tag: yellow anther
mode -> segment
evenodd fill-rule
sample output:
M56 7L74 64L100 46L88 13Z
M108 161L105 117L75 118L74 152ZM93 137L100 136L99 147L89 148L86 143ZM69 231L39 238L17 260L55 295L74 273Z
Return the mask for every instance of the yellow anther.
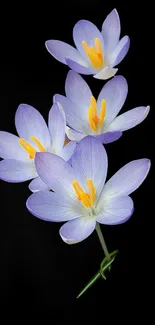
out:
M91 206L91 202L88 194L84 192L81 192L80 195L80 199L84 205L88 208L92 207Z
M36 144L38 148L41 152L45 152L45 150L41 143L40 143L38 139L33 136L30 136L30 137Z
M101 57L103 57L102 51L102 48L101 43L99 38L95 38L95 47L97 54L98 52L99 57L103 58Z
M92 106L92 110L93 116L96 116L97 114L97 107L96 100L94 96L91 96L90 102L90 106Z
M34 158L36 151L29 143L22 138L20 138L19 141L20 145L29 153L29 158L32 159Z
M95 201L96 193L94 185L91 179L87 179L87 183L89 190L89 194L92 205L93 205Z
M72 183L72 184L77 195L79 200L81 200L80 195L81 192L82 194L83 190L79 184L75 179Z
M87 182L88 187L89 191L89 194L83 191L82 187L79 184L77 180L73 180L72 184L77 196L78 200L80 200L83 204L85 206L88 208L92 208L90 207L94 204L95 200L95 194L96 196L95 189L93 182L92 181L92 180L88 179Z
M36 151L29 143L22 138L19 138L19 142L22 147L29 153L29 157L30 159L34 159L34 158ZM40 140L37 140L34 136L30 136L30 137L36 144L39 150L39 151L44 152L45 152L45 149L44 148L39 141Z
M70 140L66 137L64 142L64 146L70 142Z
M93 114L93 108L90 104L88 111L88 116L90 127L92 130L96 131L97 129L95 121L94 123Z
M90 105L88 109L88 118L90 127L93 131L97 132L98 129L102 127L106 112L106 100L103 99L101 102L101 106L100 117L98 116L96 100L93 95L92 97L91 95L90 101Z
M103 122L105 117L106 111L106 100L103 99L101 102L101 108L99 122L99 127L102 127Z
M91 96L89 109L88 110L88 117L91 129L93 129L95 132L97 128L98 119L97 110L96 98L95 100L94 96Z
M98 69L99 67L101 70L102 66L103 68L104 58L102 50L101 42L99 38L95 38L94 43L94 47L89 47L85 41L83 39L82 44L82 45L86 54L94 67Z

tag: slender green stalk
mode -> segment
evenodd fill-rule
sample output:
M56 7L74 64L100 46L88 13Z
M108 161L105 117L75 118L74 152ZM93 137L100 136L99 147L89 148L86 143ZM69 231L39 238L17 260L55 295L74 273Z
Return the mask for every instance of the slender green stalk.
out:
M77 297L76 297L77 299L81 297L101 276L105 281L106 279L106 278L104 274L104 273L110 266L113 262L118 251L114 251L116 252L111 253L111 260L108 262L105 261L106 257L103 261L103 263L101 263L101 267L100 269L87 284Z
M110 261L110 255L107 248L104 238L102 234L101 229L99 223L96 223L96 229L98 237L100 241L101 245L106 257L107 261Z
M95 276L91 279L80 293L76 298L78 299L79 298L89 289L87 288L90 288L101 276L100 272L97 272Z

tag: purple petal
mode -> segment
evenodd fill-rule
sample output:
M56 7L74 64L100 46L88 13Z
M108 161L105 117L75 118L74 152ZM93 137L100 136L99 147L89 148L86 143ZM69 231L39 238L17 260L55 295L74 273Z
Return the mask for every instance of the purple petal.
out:
M106 99L106 113L104 121L104 130L106 133L106 126L114 119L121 109L124 104L128 91L128 87L126 79L122 76L115 76L115 77L106 83L102 89L99 95L97 102L98 107L100 108L102 99Z
M70 68L71 69L76 72L81 74L90 75L94 73L94 71L88 67L83 64L81 64L75 61L70 59L71 58L66 57L66 62L67 64Z
M52 193L49 191L39 191L41 192L34 193L29 197L26 203L26 205L28 209L31 213L37 217L46 221L59 222L71 220L78 217L77 212L73 203L75 202L72 202L72 206L65 195L63 199L54 193Z
M95 38L99 38L101 43L102 48L104 48L103 38L100 31L99 30L92 22L85 20L79 20L75 25L73 29L73 36L75 44L77 48L85 60L90 64L91 64L84 50L82 45L82 41L85 41L89 47L94 47L94 44Z
M45 45L49 53L60 62L66 64L66 57L71 59L72 60L80 63L84 65L85 65L85 62L79 52L72 46L64 42L56 40L49 40L47 41L46 41Z
M97 135L94 137L102 143L105 144L113 142L117 140L122 136L122 132L120 131L116 131L114 132L108 132L98 135Z
M50 137L48 128L41 114L33 107L26 104L22 104L18 106L15 117L15 123L17 131L20 137L25 139L29 143L36 149L37 149L34 142L30 139L30 136L35 136L46 150L50 145Z
M87 191L88 191L87 184L87 179L91 179L93 182L95 187L96 193L96 197L99 197L101 191L104 185L107 173L107 166L108 164L106 151L102 145L98 140L91 136L88 136L79 142L72 157L72 166L76 175L77 179L82 187Z
M67 136L70 140L78 142L84 138L85 136L85 134L78 132L68 127L66 127L66 132Z
M63 159L56 155L52 154L45 152L47 153L36 153L35 158L36 168L38 172L38 174L41 178L44 183L47 184L48 187L56 192L61 196L66 196L66 195L70 197L70 200L72 200L71 197L76 198L73 188L72 183L75 177L74 178L72 167L66 162Z
M85 128L86 122L84 119L82 108L79 105L78 107L69 99L64 96L57 94L54 97L54 102L60 103L62 106L65 112L67 124L75 130L83 133L83 128ZM88 117L87 119L87 125L88 123Z
M28 162L20 161L13 159L5 159L0 162L0 179L4 180L5 181L14 183L23 182L30 179L34 178L38 175L37 174L35 167L34 162Z
M118 70L119 69L114 69L113 67L107 66L105 67L99 72L93 76L93 77L97 79L106 80L114 76Z
M107 225L114 225L123 223L127 221L131 216L133 214L134 208L132 199L128 196L116 196L118 197L107 198L109 199L106 198L99 202L98 207L99 213L97 218L97 222Z
M29 188L32 192L36 192L44 190L48 190L48 186L43 182L39 176L35 178L30 182L29 187Z
M52 142L52 153L58 154L59 156L59 153L62 149L64 144L65 138L65 133L66 123L65 114L62 108L63 107L58 106L55 102L49 112L49 114L48 125L51 136Z
M137 189L143 182L147 176L148 172L149 172L151 163L149 159L141 159L137 160L134 160L127 164L118 171L105 185L102 194L102 196L121 196L128 195Z
M65 85L66 96L75 103L77 107L80 107L82 114L83 112L83 117L84 119L88 119L88 109L90 105L90 99L92 95L92 93L88 85L85 81L79 74L75 72L70 70L68 73L66 80Z
M59 156L65 160L66 161L68 161L71 157L73 154L77 144L75 141L71 141L65 145L62 150L59 154Z
M16 159L24 161L29 159L28 153L23 149L19 143L19 137L16 136L10 133L2 131L0 131L0 156L1 158L10 159Z
M147 116L150 110L150 108L149 106L145 107L141 106L143 107L137 107L127 112L122 114L114 119L109 125L106 130L109 131L114 131L118 130L123 131L130 129L141 123Z
M129 49L130 45L130 38L128 36L124 36L119 42L117 46L111 55L110 55L109 59L112 65L112 66L116 66L117 65L123 60L127 53Z
M105 50L106 54L109 53L114 50L117 45L119 41L120 35L120 21L118 13L116 9L113 9L110 13L106 18L103 23L102 28L102 35L104 40Z
M65 243L70 244L74 244L82 241L92 234L91 233L94 231L96 225L96 221L93 219L89 219L91 220L84 218L77 218L77 219L70 221L66 223L61 227L59 232L62 239Z

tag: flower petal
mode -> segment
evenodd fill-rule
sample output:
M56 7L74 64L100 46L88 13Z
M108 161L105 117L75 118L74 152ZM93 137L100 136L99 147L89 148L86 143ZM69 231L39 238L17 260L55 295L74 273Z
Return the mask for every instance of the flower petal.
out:
M73 36L75 44L77 48L85 60L90 63L90 62L87 55L86 54L82 45L82 41L85 41L89 47L94 47L94 44L95 38L99 38L101 43L102 49L104 49L104 47L103 38L101 33L97 27L91 22L87 20L79 20L75 25L73 29Z
M31 213L37 217L46 221L59 222L71 220L78 217L78 211L76 211L75 207L74 202L70 203L64 195L63 199L56 194L57 193L52 193L49 191L39 191L41 192L34 193L29 197L26 203L26 205L28 209Z
M49 112L48 125L51 136L52 142L52 147L51 149L52 153L59 154L63 147L65 139L65 135L66 121L65 114L62 107L58 106L55 102Z
M59 156L65 160L66 161L68 161L71 157L72 156L77 145L78 144L74 141L71 141L65 145L62 150L59 154Z
M64 42L57 40L50 40L46 41L45 45L49 53L60 62L66 64L66 57L70 59L85 65L85 62L79 52L72 46Z
M0 179L1 179L5 181L14 183L23 182L30 179L34 178L38 175L37 174L35 167L34 162L28 162L20 161L13 159L5 159L0 162Z
M118 13L116 9L113 9L110 13L106 18L103 23L102 28L102 33L101 31L104 40L105 50L106 54L109 53L114 50L117 45L119 41L120 35L120 21Z
M107 131L106 126L114 119L121 109L124 104L128 91L128 87L126 79L122 76L115 76L115 77L106 83L102 89L99 95L97 102L98 107L100 108L102 99L106 99L106 113L103 126L104 128L104 132Z
M14 159L23 160L21 161L29 160L29 157L26 151L24 150L23 149L19 143L19 137L16 136L10 133L2 131L0 131L0 157L6 159Z
M120 131L115 131L113 132L108 132L98 135L97 135L94 137L102 143L105 144L113 142L117 140L122 136L122 132Z
M110 64L111 62L112 66L116 66L117 65L123 60L127 53L129 49L130 45L130 38L128 36L124 36L119 42L117 46L113 52L113 54L112 52L109 58L108 57Z
M100 201L98 205L98 210L100 211L97 218L97 222L107 225L114 225L123 223L127 221L133 213L134 209L134 207L132 199L128 196L116 196L118 197L106 198L108 197L103 198L102 203L100 199Z
M149 159L140 159L132 161L124 166L117 172L115 173L105 185L101 196L104 197L105 195L108 196L121 196L128 195L134 191L140 186L147 176L148 172L149 172L151 163Z
M83 133L78 132L68 127L66 127L66 132L67 136L70 140L78 142L84 138L85 136L85 134Z
M36 153L35 158L36 170L37 168L38 174L42 180L48 187L56 192L61 196L68 196L71 200L75 198L76 198L75 194L73 189L72 182L74 179L72 167L66 162L63 159L56 155L49 153L45 152L47 153Z
M71 69L76 72L79 73L87 75L93 74L94 72L94 70L93 70L86 65L87 64L82 64L76 61L69 59L71 58L66 57L66 62L67 64L70 68Z
M93 76L94 78L104 80L108 79L114 76L118 70L118 69L108 66L106 66L106 67L102 69L102 70Z
M67 124L75 130L83 133L83 129L85 128L86 122L84 119L83 114L82 108L80 106L78 107L69 99L64 96L57 94L54 97L54 102L60 103L62 106L65 112ZM88 119L87 117L87 119L87 122L89 128Z
M46 41L45 44L47 51L56 59L60 62L66 64L66 57L71 59L72 60L76 60L74 61L78 62L82 64L85 64L85 62L79 52L72 46L64 42L55 40L48 40L50 41Z
M107 166L108 164L106 151L102 145L98 140L91 136L87 136L82 140L78 144L72 157L72 166L76 175L77 179L82 187L87 191L88 191L87 184L87 179L91 179L93 182L95 187L96 193L96 198L98 198L102 189L103 188L107 173Z
M92 93L88 85L85 81L79 74L75 72L70 70L68 73L66 80L65 85L66 96L75 103L78 108L80 107L81 113L83 113L83 117L84 119L88 119L88 109L90 105L90 99L92 95Z
M30 183L28 187L29 187L29 188L32 192L36 192L44 190L48 190L48 186L43 182L39 176L35 178L30 182Z
M96 220L94 219L88 219L84 217L82 218L78 218L74 220L70 221L66 223L61 227L59 232L62 239L65 243L70 244L74 244L82 241L88 237L94 231L96 224Z
M33 107L29 105L25 104L22 104L18 106L15 117L15 123L17 131L20 137L23 138L34 147L36 148L34 143L30 138L30 136L35 136L46 150L50 145L50 138L49 131L44 119L40 113Z
M150 108L149 106L145 107L144 106L140 107L137 107L127 112L122 114L114 119L109 125L106 130L107 131L118 131L116 130L124 131L132 128L141 123L147 116L150 110Z

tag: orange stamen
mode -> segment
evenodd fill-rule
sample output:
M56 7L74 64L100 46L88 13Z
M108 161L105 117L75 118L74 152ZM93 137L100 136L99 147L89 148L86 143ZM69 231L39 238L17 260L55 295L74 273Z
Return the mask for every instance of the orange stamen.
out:
M82 45L86 54L88 57L92 65L97 69L101 68L103 67L104 59L103 53L102 50L101 42L99 38L95 38L94 43L94 47L89 47L85 41L83 39L82 44Z
M82 187L79 184L77 180L73 180L72 184L77 196L78 200L80 200L83 204L85 206L88 208L92 208L90 207L94 204L95 200L96 193L95 192L95 188L93 183L92 180L88 179L87 182L88 187L89 191L89 194L83 191Z

